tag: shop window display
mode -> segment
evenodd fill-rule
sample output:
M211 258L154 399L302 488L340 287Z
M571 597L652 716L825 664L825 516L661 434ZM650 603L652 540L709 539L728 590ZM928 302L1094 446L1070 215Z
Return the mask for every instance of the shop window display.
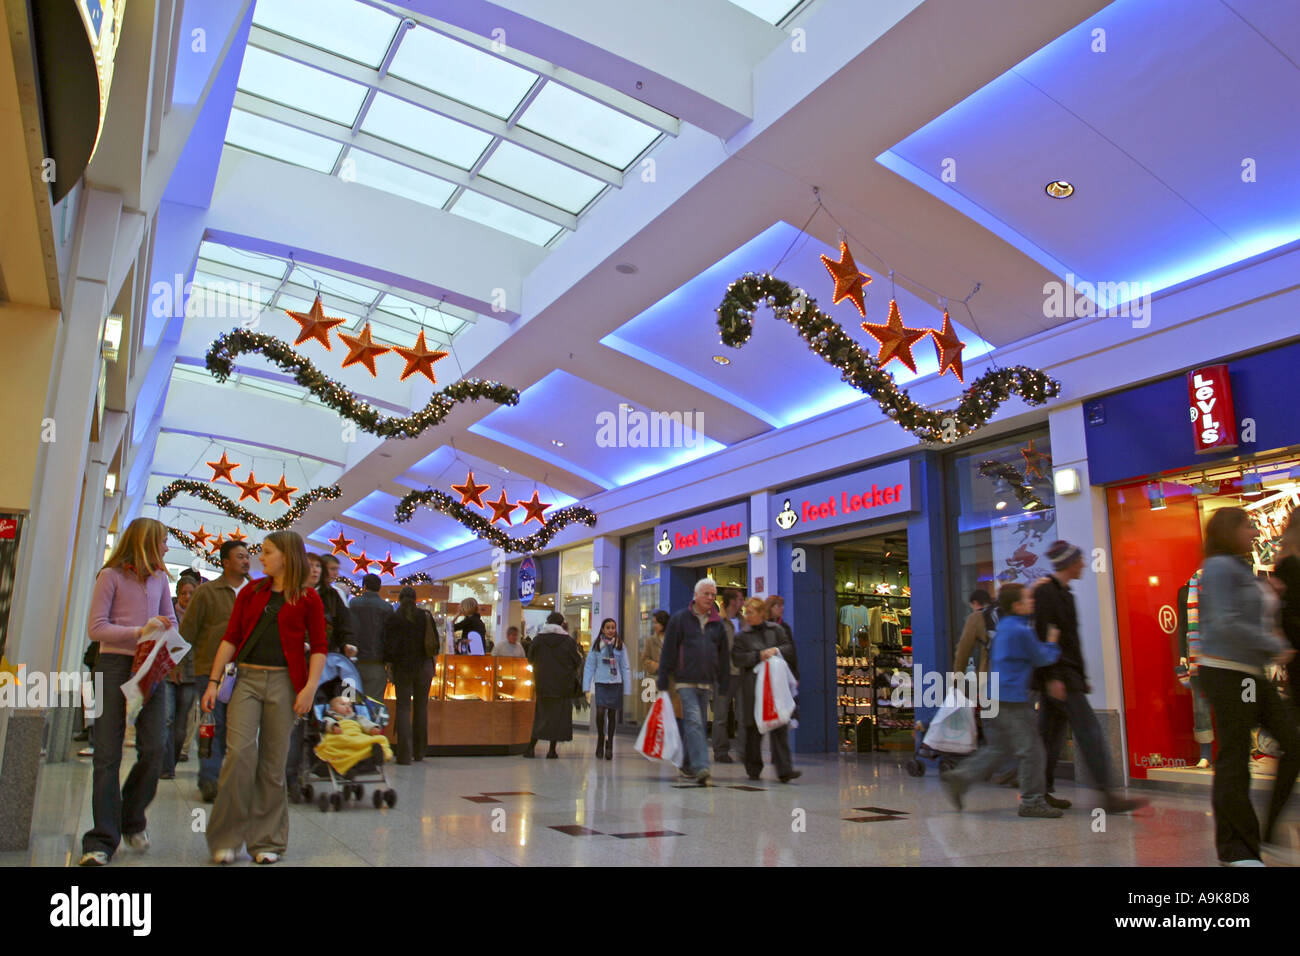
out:
M622 547L624 571L622 630L630 661L634 662L635 679L630 706L625 707L625 716L639 724L649 710L650 702L643 700L644 694L640 692L646 678L654 679L657 675L644 673L639 666L642 656L642 650L651 636L653 612L660 608L660 566L652 532L625 538Z
M1265 462L1219 465L1192 472L1107 489L1116 582L1116 602L1126 709L1129 771L1136 778L1210 778L1214 736L1210 711L1198 685L1200 604L1199 573L1203 561L1204 529L1211 516L1223 507L1241 507L1251 516L1259 532L1252 558L1256 574L1264 580L1273 577L1282 530L1300 503L1300 459L1290 455ZM1256 736L1251 773L1267 777L1275 774L1277 748L1265 733ZM1269 670L1284 697L1288 691L1280 667Z

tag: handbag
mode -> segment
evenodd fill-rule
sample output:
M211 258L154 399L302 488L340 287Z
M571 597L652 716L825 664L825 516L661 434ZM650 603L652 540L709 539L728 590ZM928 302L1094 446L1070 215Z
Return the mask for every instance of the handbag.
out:
M432 659L436 659L440 652L440 639L435 622L429 612L425 610L424 649L425 656Z

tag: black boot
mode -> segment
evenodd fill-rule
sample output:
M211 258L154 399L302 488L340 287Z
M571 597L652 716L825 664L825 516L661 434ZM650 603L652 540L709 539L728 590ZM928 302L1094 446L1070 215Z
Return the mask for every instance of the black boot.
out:
M557 742L552 740L548 751L546 755L547 759L554 759L558 758L558 754L556 750Z
M535 747L537 742L536 738L532 738L526 748L521 755L525 758L531 759L535 758Z
M606 708L596 708L595 721L594 721L597 731L597 738L596 756L600 757L603 753L605 749L605 720Z

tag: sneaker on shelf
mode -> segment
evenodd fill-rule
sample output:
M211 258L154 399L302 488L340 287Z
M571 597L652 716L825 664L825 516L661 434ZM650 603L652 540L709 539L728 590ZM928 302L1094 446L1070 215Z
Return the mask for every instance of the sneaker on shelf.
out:
M109 857L107 853L102 851L91 851L82 854L78 866L91 867L107 866L109 862Z
M126 836L125 841L131 848L139 852L143 852L148 850L150 846L150 841L147 832L143 830Z
M1029 818L1061 818L1064 814L1063 810L1050 806L1045 803L1022 803L1018 811L1018 816Z
M1047 793L1044 797L1044 801L1049 807L1060 810L1069 809L1072 805L1070 801L1057 797L1051 793Z

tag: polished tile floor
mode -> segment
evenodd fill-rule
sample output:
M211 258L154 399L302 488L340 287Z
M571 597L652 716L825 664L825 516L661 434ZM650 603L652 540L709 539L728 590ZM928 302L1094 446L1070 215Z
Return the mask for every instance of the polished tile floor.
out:
M620 738L614 761L595 760L592 741L581 730L556 760L511 757L437 758L390 770L390 780L400 796L394 809L375 810L369 800L339 812L322 813L313 806L292 806L289 850L283 865L308 866L349 865L947 865L1202 866L1215 864L1208 796L1146 791L1153 804L1134 816L1106 818L1104 832L1094 828L1090 792L1064 787L1058 792L1077 805L1060 820L1018 819L1014 790L991 787L973 789L962 814L946 803L933 767L924 778L910 778L895 758L806 756L797 760L804 776L788 786L774 781L770 767L753 790L740 764L716 766L714 787L683 786L672 767L654 765L630 751L631 740ZM89 826L89 760L45 767L31 851L0 854L3 865L66 865L77 860L80 833ZM196 788L196 763L179 764L176 779L162 782L150 813L151 849L143 855L122 847L113 866L203 865L209 860L200 827L204 808Z

